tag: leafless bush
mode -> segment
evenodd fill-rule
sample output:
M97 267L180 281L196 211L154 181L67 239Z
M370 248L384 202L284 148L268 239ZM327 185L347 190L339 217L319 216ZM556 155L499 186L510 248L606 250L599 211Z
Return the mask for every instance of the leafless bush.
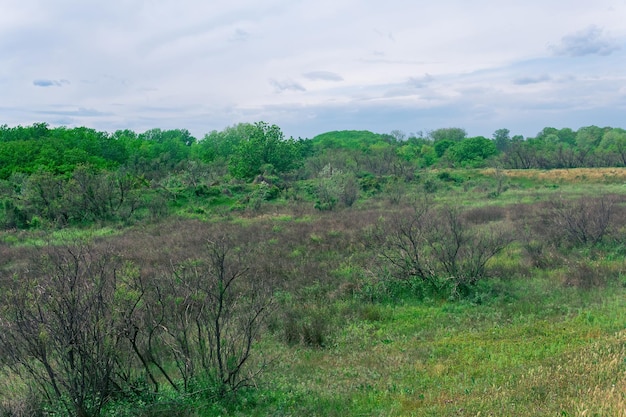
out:
M163 318L161 325L163 329L161 349L167 349L177 365L178 373L187 384L192 378L202 377L216 383L220 395L236 390L250 382L254 372L249 373L246 366L251 356L254 342L258 339L272 304L271 289L263 277L255 275L248 265L250 261L245 252L226 235L217 235L209 238L206 243L206 255L202 258L173 265L171 274L153 296Z
M5 417L44 417L44 407L37 393L27 388L24 392L0 392L2 399L0 402L0 416Z
M507 214L507 210L505 208L497 206L484 206L469 210L463 213L464 219L471 224L483 224L497 221L501 221L505 219Z
M578 260L568 264L567 268L562 277L563 285L570 286L586 289L603 286L620 276L620 272L606 265L596 261L582 260Z
M575 201L567 201L563 199L552 201L546 213L546 220L549 226L547 230L551 235L552 240L558 243L575 246L594 245L599 243L612 232L613 225L612 220L615 209L615 198L608 196L599 198L585 197Z
M291 345L301 344L305 346L320 348L325 346L329 338L330 328L328 318L323 310L318 308L312 308L309 306L305 308L295 309L288 309L284 314L282 318L284 322L282 326L283 328L283 337L286 342Z
M6 356L5 361L12 371L29 379L38 389L44 400L51 404L64 407L70 415L82 416L96 415L112 393L117 390L113 375L117 352L117 336L115 332L113 303L117 266L116 257L107 252L99 252L92 246L78 245L65 248L45 247L39 258L33 260L30 269L17 274L4 293L2 315L0 319L1 350Z
M465 220L462 212L459 208L450 206L436 207L426 198L416 202L412 211L401 213L386 220L382 220L370 233L368 238L378 250L379 256L384 261L381 268L390 268L392 275L403 279L416 278L438 293L447 287L455 294L461 295L472 287L481 279L487 276L487 262L505 248L512 241L512 234L509 227L502 224L473 227Z

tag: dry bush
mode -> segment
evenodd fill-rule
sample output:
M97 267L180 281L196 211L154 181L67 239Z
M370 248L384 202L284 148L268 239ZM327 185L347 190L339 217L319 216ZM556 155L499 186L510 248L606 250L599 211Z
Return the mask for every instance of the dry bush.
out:
M487 262L508 246L513 237L510 226L504 223L473 226L468 222L458 206L434 206L427 197L416 202L411 210L398 213L381 220L368 234L367 239L370 243L369 249L377 253L382 262L374 266L382 277L388 271L395 277L402 280L418 279L433 291L439 293L445 290L451 290L454 296L465 296L477 282L488 275Z
M5 369L3 378L0 382L0 416L5 417L44 417L44 412L43 402L36 391L27 385L20 376Z
M507 216L513 223L517 224L522 223L526 225L531 224L535 220L539 218L540 212L545 205L544 203L525 204L519 203L507 207Z
M507 209L503 207L495 206L484 206L469 210L463 213L464 219L471 224L482 224L497 221L501 221L505 219L507 215Z
M114 372L118 351L119 338L116 331L114 302L116 274L119 266L117 257L109 251L102 251L94 246L76 245L68 247L45 247L30 263L28 269L16 273L15 279L6 286L2 301L4 306L0 320L0 350L6 355L5 363L15 373L30 381L50 406L60 407L72 415L97 415L105 403L119 388L114 381Z
M545 170L535 169L524 169L502 170L506 177L513 178L527 178L540 180L576 182L588 181L603 182L607 182L607 180L618 181L622 181L626 180L626 168L617 168L590 168L558 169ZM487 169L482 172L488 175L493 175L494 169Z
M612 196L604 196L599 198L585 197L575 201L566 201L562 199L554 200L550 203L546 215L546 220L548 224L546 231L550 240L567 246L596 245L613 232L614 225L612 220L616 199Z
M540 225L544 222L540 219L530 217L517 224L516 234L521 245L525 257L526 265L531 268L547 269L556 268L562 265L565 261L564 257L551 242L550 242L542 235L546 229Z
M621 275L621 270L613 266L597 261L591 261L585 259L568 263L566 270L562 274L562 281L563 285L586 289L604 286L619 279Z

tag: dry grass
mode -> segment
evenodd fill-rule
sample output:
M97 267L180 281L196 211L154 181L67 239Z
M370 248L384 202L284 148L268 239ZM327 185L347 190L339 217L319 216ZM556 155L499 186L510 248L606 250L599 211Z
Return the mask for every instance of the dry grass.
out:
M626 181L626 168L575 168L571 169L564 169L542 170L535 169L521 170L502 170L499 172L509 178L524 178L542 181L567 182L575 183L582 182L611 182ZM483 174L492 176L496 174L496 170L492 168L481 171Z
M581 377L591 381L588 387L581 390L579 399L572 401L577 416L607 416L626 417L626 372L624 368L626 357L626 332L621 332L596 344L590 349L585 350L575 357L573 357L571 362L579 366L583 373Z

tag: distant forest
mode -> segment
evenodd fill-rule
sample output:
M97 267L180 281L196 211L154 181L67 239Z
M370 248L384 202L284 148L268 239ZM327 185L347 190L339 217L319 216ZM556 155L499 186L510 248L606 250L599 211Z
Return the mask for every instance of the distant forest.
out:
M110 133L83 127L51 127L44 123L16 127L0 126L0 227L7 229L65 225L114 220L131 221L138 218L157 217L168 212L177 200L191 196L211 197L235 208L259 200L288 197L293 184L299 180L318 180L311 194L320 210L332 209L339 203L350 205L357 192L373 193L392 179L411 180L422 169L474 168L495 167L506 169L541 169L626 166L626 130L619 128L588 126L577 130L546 127L533 138L511 135L509 129L497 129L491 138L481 136L469 137L463 128L444 128L417 135L408 135L398 130L384 135L365 131L341 131L324 133L311 139L285 138L279 126L259 122L239 124L195 139L186 129L165 130L155 129L140 133L125 129ZM247 185L256 184L244 198L237 193ZM355 189L350 198L349 187Z

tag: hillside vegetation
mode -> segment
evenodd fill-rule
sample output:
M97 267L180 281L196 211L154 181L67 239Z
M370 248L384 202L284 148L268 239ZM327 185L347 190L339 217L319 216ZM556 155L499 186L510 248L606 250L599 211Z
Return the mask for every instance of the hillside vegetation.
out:
M278 127L261 122L234 126L196 140L186 130L106 133L84 128L51 128L44 124L0 129L0 416L343 416L542 416L626 416L626 312L622 306L626 291L626 225L625 163L620 150L626 132L617 128L545 129L534 138L511 137L505 128L490 137L468 138L463 129L446 127L424 135L380 134L363 131L330 132L311 139L286 139Z

